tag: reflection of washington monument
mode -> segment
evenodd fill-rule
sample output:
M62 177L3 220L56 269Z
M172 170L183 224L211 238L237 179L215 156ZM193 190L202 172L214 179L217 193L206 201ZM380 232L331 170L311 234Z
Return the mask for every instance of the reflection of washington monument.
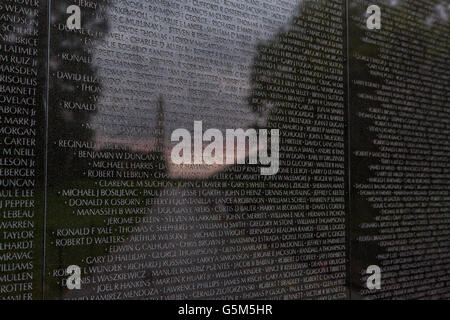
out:
M314 43L314 38L307 36L308 27L315 24L302 19L301 11L294 11L293 6L289 11L297 14L286 29L270 34L271 41L259 43L252 55L235 56L236 61L217 61L218 65L211 65L199 50L198 59L204 63L198 66L203 73L192 73L189 79L180 79L183 88L178 93L174 87L152 100L153 91L141 101L156 101L156 128L157 146L164 151L165 134L176 128L189 128L195 120L202 120L208 128L246 128L257 123L262 127L280 129L280 146L289 146L280 152L280 173L272 177L262 177L257 167L246 165L223 166L205 175L183 179L159 179L165 186L155 192L145 218L147 223L141 223L122 245L117 245L109 255L112 262L119 254L131 257L141 254L140 259L131 263L124 261L122 265L131 265L134 270L144 271L145 276L139 279L144 287L139 289L149 297L210 299L219 297L238 298L275 298L302 299L301 283L304 277L319 272L335 279L329 294L337 298L345 298L345 262L329 266L327 256L311 260L306 242L313 239L314 226L305 225L303 221L310 207L308 199L314 192L308 181L314 178L311 170L299 167L307 159L301 148L306 137L298 133L304 125L314 130L313 119L301 124L302 117L317 118L317 107L307 105L304 95L308 91L300 70L291 72L275 59L289 51L290 56L285 58L294 64L310 67L309 58L300 50L290 51L298 37ZM164 77L155 77L161 86L175 80L176 71L156 62L147 69L164 73ZM75 295L103 294L93 286L89 285ZM343 236L333 239L337 252L342 251ZM344 199L336 197L335 202L340 214ZM231 75L226 76L229 70L237 72L234 86ZM108 101L110 91L106 90L102 96ZM300 10L319 10L306 5ZM199 81L203 87L190 90ZM343 52L335 57L343 62ZM126 105L142 112L138 106ZM135 251L136 246L146 249ZM95 138L100 139L101 132Z

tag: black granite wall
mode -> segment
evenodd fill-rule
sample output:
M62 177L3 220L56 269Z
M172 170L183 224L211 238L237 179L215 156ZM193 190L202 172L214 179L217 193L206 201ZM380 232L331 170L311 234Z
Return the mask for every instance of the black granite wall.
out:
M247 1L223 0L205 1L189 0L157 1L4 0L0 5L0 299L449 299L450 135L450 53L450 8L444 0L359 1L326 0ZM192 136L192 156L198 163L178 164L172 152L178 143L172 134L181 128ZM255 133L233 157L225 161L228 129ZM367 8L374 3L381 9L381 29L367 29ZM381 269L381 289L369 290L367 268L375 265ZM72 30L67 26L69 5L80 6L81 28ZM68 266L80 267L81 289L68 289ZM263 175L263 154L272 156L275 174ZM216 160L206 161L206 151Z

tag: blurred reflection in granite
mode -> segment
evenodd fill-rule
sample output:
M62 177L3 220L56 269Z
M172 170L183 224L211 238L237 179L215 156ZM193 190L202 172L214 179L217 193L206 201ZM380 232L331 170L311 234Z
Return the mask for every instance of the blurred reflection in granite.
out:
M46 43L45 36L46 14L46 4L38 2L3 1L0 5L0 300L27 300L42 298L42 269L44 205L45 107L45 74L46 61L45 57Z
M246 166L185 168L173 166L166 155L165 165L156 167L140 177L120 181L131 181L141 197L138 208L125 208L122 216L119 208L102 218L118 238L116 243L99 246L105 253L101 255L85 253L83 258L70 255L64 261L84 265L83 290L65 294L64 298L173 299L261 298L280 299L341 299L349 296L345 287L346 272L344 131L345 125L344 54L345 50L344 5L342 1L304 1L296 11L294 3L289 9L293 18L282 18L290 23L278 32L262 30L263 22L251 20L253 33L273 39L256 46L255 56L251 50L243 51L244 43L251 48L258 38L253 35L245 42L230 31L228 43L223 39L214 50L204 51L197 47L214 46L200 37L217 39L223 30L203 23L196 28L207 32L192 34L196 40L187 38L174 56L156 58L165 50L148 47L160 45L156 37L175 37L155 29L153 38L139 39L134 38L137 31L131 27L123 38L114 32L116 50L110 41L106 42L110 48L97 48L97 53L116 58L102 58L101 72L120 75L120 80L103 79L99 105L104 104L102 113L97 113L90 125L97 125L95 138L96 148L104 142L135 148L134 154L158 144L152 125L159 123L155 131L163 141L168 141L166 134L179 127L191 128L194 120L203 120L209 128L281 128L281 144L280 174L272 177L261 176L258 167ZM114 114L114 119L123 118L123 130L118 130L115 119L108 132L102 130L99 120L109 112L120 108L108 105L115 100L126 106L127 114ZM131 66L121 50L130 46L118 39L140 42L141 47L131 47L135 55ZM111 13L111 19L130 22L131 9L123 10L113 5L109 12L122 12L117 17ZM261 13L269 11L250 5L241 5ZM154 111L159 106L160 112L143 113L143 108ZM164 153L169 144L159 142ZM166 14L174 10L167 2ZM88 212L77 209L73 212L79 215ZM144 125L135 127L137 117ZM135 85L136 91L130 90L126 84ZM220 53L224 46L232 51ZM164 22L176 22L164 16ZM112 181L100 177L97 182ZM66 193L65 199L73 199Z
M65 27L65 9L72 1L59 1L51 7L47 222L45 296L52 299L258 299L299 299L390 298L435 298L448 296L448 111L448 9L442 1L384 1L381 5L386 18L380 32L368 33L364 27L366 3L349 2L349 58L346 46L346 1L291 1L276 3L226 1L226 5L197 1L118 2L98 1L83 5L83 30L69 32ZM275 176L260 176L259 167L250 165L178 166L170 161L170 134L178 127L192 131L194 121L203 121L205 128L231 129L242 128L280 129L280 172ZM369 264L382 264L388 287L375 294L366 292L364 270ZM68 292L65 269L70 265L82 266L82 290ZM350 59L350 80L345 77L346 58ZM405 165L415 168L397 180ZM399 149L403 142L416 144L417 148ZM370 197L366 193L368 185L377 185ZM346 137L346 128L350 122L351 137ZM350 100L350 115L344 105ZM395 216L406 225L395 224ZM258 151L246 149L247 156Z

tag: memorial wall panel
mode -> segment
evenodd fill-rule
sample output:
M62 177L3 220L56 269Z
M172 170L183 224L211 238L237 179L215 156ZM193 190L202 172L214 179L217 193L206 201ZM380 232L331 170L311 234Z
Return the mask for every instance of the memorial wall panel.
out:
M231 298L316 299L347 298L346 282L345 119L345 7L343 1L258 1L247 3L225 0L206 2L192 0L144 2L100 1L82 7L85 21L83 30L71 31L65 28L63 10L73 2L61 1L52 5L50 102L47 252L48 296L53 298L82 299L195 299ZM212 127L223 133L228 129L279 129L279 161L276 175L262 175L259 167L245 160L242 164L226 165L220 162L179 165L173 161L171 135L177 128L185 128L194 136ZM82 289L68 292L65 269L70 265L82 266ZM243 155L249 159L265 150L261 143L252 150L251 140ZM194 158L205 149L204 145L194 151Z
M450 6L446 0L248 0L1 0L0 13L0 299L37 299L100 300L109 299L231 299L450 299L450 141ZM371 270L380 270L380 288L370 288Z
M381 30L373 31L367 29L364 13L371 1L350 1L349 37L350 41L350 66L351 176L352 192L351 205L352 272L354 283L361 283L360 289L355 291L354 298L387 299L409 299L432 298L448 299L450 295L450 193L450 90L450 24L447 9L443 1L384 1L382 8L383 16ZM381 290L369 290L365 287L366 269L371 265L377 265L382 269L383 283Z
M45 147L45 97L46 37L47 11L46 2L38 0L29 1L13 0L3 0L0 4L0 299L28 300L42 298L43 229L44 213L44 183L45 171L44 167Z

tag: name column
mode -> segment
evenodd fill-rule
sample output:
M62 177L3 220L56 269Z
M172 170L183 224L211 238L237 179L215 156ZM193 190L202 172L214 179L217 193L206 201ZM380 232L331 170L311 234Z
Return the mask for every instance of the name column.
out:
M45 110L44 106L45 78L45 49L46 41L45 23L46 2L37 0L22 1L18 0L2 0L0 4L0 300L24 300L42 298L42 263L43 259L42 242L44 211L44 164Z

